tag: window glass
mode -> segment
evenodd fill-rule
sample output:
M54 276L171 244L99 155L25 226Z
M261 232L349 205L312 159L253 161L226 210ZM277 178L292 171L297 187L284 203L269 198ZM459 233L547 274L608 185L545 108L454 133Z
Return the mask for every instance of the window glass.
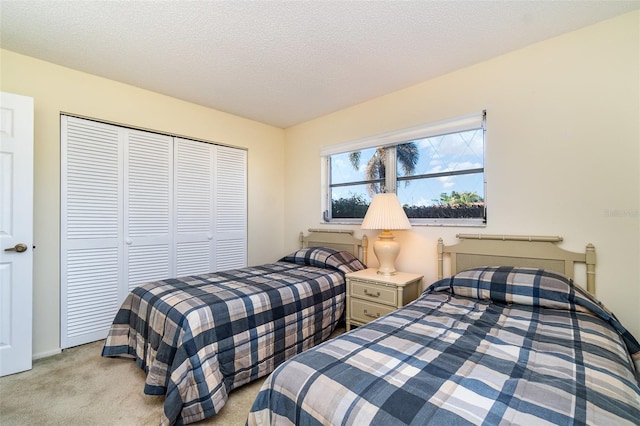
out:
M479 129L423 139L412 142L418 148L414 150L405 149L403 144L397 147L397 195L409 218L449 218L453 219L470 218L483 219L484 212L484 130ZM416 163L415 167L410 169L412 162Z
M429 125L397 132L390 136L397 139L390 141L388 135L354 142L352 151L324 154L327 162L328 189L326 210L323 217L327 221L335 220L345 223L360 223L374 195L383 192L396 192L412 224L465 225L483 225L486 221L484 162L484 112L480 120L476 119L474 126L468 126L463 119L459 128L450 128L446 134L438 134L429 130L438 127ZM455 126L459 123L451 120L445 124Z
M354 151L330 156L331 168L331 184L341 184L366 181L370 180L369 173L377 178L382 177L384 180L384 168L380 174L378 157L376 148L371 148L358 151Z
M386 167L384 156L384 149L371 148L362 150L333 155L329 157L330 171L330 193L332 217L344 219L363 218L374 194L382 192L385 186Z

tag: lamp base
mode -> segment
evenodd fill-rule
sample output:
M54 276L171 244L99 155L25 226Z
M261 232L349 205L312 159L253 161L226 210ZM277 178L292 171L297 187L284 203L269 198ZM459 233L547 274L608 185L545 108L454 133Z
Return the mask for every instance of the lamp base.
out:
M385 230L379 235L379 239L374 242L373 246L373 250L379 262L379 268L377 273L381 275L388 276L395 275L397 272L395 268L395 262L400 250L400 245L394 238L393 234L388 230Z

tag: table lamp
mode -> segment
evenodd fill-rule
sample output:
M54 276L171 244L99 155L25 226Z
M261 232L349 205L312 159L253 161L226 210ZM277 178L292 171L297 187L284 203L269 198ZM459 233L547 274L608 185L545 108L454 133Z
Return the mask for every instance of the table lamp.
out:
M395 261L400 250L400 244L395 240L391 230L406 229L410 229L411 225L399 201L394 193L384 193L375 195L366 213L361 226L362 229L378 230L382 230L378 240L373 243L373 250L379 262L378 274L388 276L396 274Z

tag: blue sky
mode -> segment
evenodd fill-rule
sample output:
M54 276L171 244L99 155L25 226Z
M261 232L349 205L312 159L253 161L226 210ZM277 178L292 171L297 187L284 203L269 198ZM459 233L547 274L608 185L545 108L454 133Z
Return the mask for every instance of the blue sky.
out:
M415 174L425 174L449 171L455 171L483 167L483 133L482 129L412 141L418 146L419 154L419 160L416 167ZM482 174L449 176L427 179L414 180L406 184L402 182L398 182L398 196L402 204L415 205L430 205L440 198L441 193L472 191L484 197L484 184ZM365 172L367 163L376 150L374 148L362 150L359 170L355 170L349 161L348 153L332 156L332 182L337 183L365 180ZM368 198L365 185L334 188L332 194L334 199L350 197L354 194L360 194ZM399 174L403 175L402 169L398 166Z

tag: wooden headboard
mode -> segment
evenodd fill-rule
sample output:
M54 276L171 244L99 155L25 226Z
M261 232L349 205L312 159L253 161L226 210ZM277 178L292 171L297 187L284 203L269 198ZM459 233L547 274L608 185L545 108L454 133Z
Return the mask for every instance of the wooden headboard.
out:
M300 232L299 240L300 244L300 248L311 247L326 247L349 252L360 259L366 266L367 262L367 255L368 239L365 234L362 239L355 238L352 230L334 229L309 229L309 236L304 236L303 232Z
M586 246L585 252L581 253L568 251L559 247L555 244L564 239L558 236L493 235L489 234L457 234L457 238L462 241L449 247L444 245L442 238L438 239L438 278L443 279L443 264L444 254L450 254L451 264L451 274L473 267L484 266L515 266L541 268L561 273L570 278L574 279L575 263L586 263L587 291L595 295L595 265L596 261L595 248L591 243Z

